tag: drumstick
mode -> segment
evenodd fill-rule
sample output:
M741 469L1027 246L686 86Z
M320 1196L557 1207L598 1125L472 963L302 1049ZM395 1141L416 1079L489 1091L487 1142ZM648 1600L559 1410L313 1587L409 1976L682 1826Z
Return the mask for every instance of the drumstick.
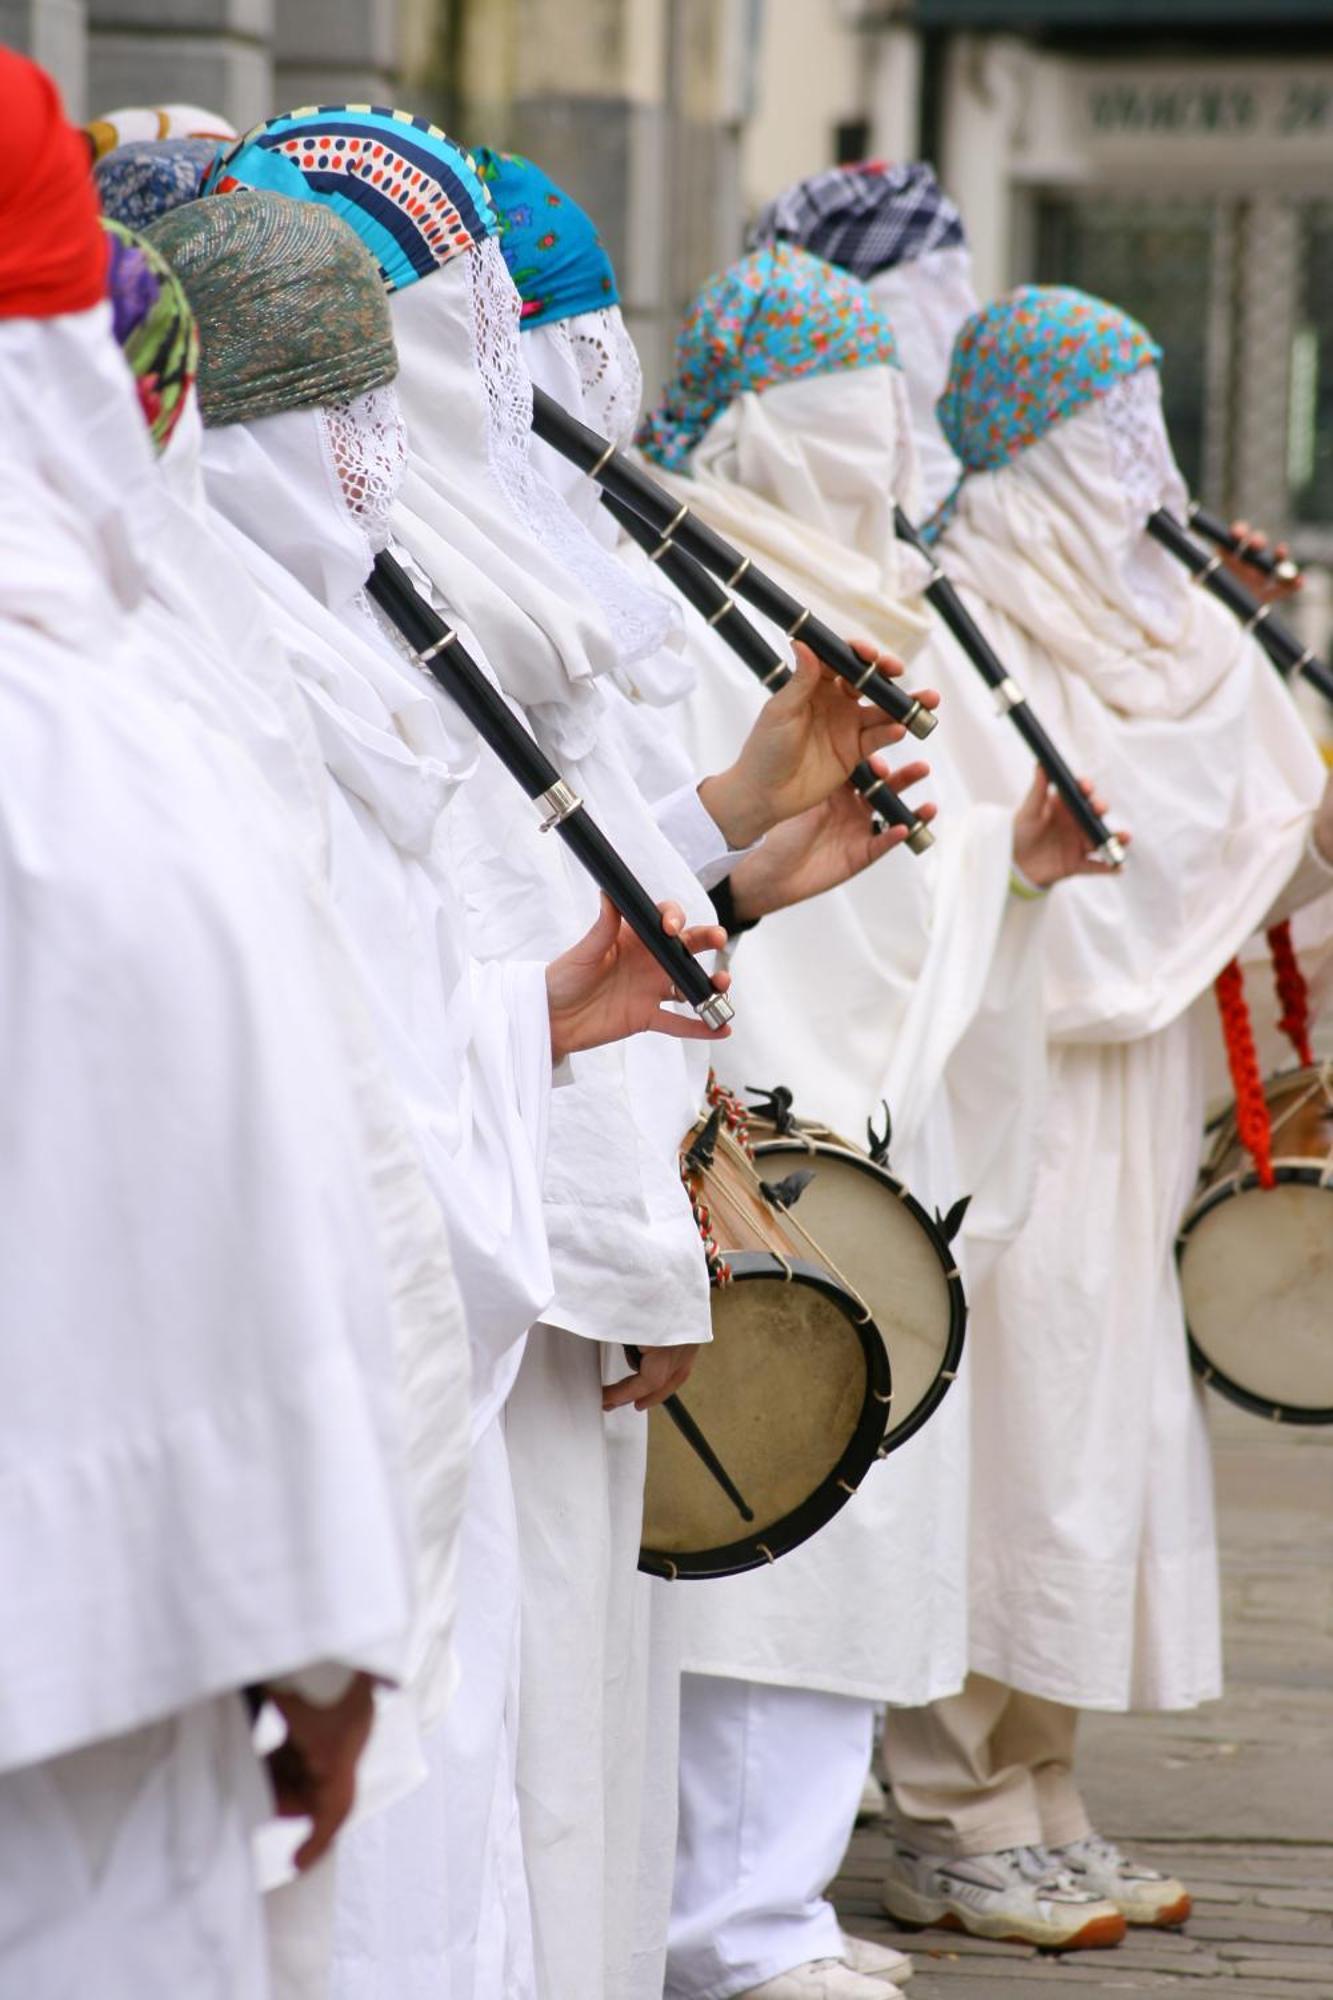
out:
M661 1406L685 1441L747 1522L753 1522L755 1516L696 1422L680 1400L678 1395L672 1394L666 1398ZM642 1365L642 1350L627 1345L625 1352L636 1370Z

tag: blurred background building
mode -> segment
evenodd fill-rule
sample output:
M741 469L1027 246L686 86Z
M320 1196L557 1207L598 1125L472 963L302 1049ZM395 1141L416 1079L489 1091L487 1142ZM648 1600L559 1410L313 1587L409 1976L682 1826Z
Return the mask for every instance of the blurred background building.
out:
M244 126L274 108L329 100L395 101L439 119L459 137L530 151L597 215L615 258L651 386L664 370L678 313L701 277L736 254L747 216L783 182L834 160L919 154L933 159L968 221L982 291L1028 278L1076 282L1138 312L1165 345L1168 410L1180 458L1201 496L1290 534L1304 557L1333 562L1333 9L1328 0L0 0L0 37L28 48L57 72L75 115L161 99L200 101Z

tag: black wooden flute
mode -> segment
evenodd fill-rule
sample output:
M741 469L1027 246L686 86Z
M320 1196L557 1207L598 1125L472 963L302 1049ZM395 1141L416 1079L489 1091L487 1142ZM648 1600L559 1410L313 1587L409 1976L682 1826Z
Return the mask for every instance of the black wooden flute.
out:
M1146 524L1148 533L1189 571L1195 581L1203 586L1232 612L1246 630L1252 632L1283 677L1298 671L1327 699L1333 702L1333 670L1299 639L1287 624L1224 568L1221 554L1208 555L1174 516L1160 506L1150 515Z
M958 591L900 507L894 507L897 538L917 552L931 567L924 593L973 665L995 694L998 708L1015 726L1091 843L1091 851L1111 869L1120 869L1126 858L1125 846L1093 808L1076 777L1035 714L1019 684L1013 679L964 605Z
M1194 500L1190 500L1187 509L1187 524L1205 539L1228 552L1242 556L1243 560L1266 575L1287 583L1296 581L1300 574L1298 565L1289 558L1278 559L1269 549L1250 549L1236 536L1227 522Z
M711 1028L723 1027L735 1012L727 997L716 990L706 969L679 940L663 931L660 911L573 792L445 621L418 590L403 567L386 551L377 555L366 586L371 597L400 632L420 664L453 699L529 797L544 810L543 831L554 827L701 1019Z
M791 679L791 668L743 613L723 586L677 543L663 547L656 530L629 506L603 490L602 503L624 531L644 549L683 596L732 649L766 689L774 693ZM849 781L880 819L907 829L907 846L918 854L934 843L930 827L866 761L852 771Z
M533 432L651 524L664 552L677 544L793 639L800 637L822 661L913 734L923 738L937 726L932 712L855 654L842 638L683 504L679 504L660 483L608 441L573 417L540 388L534 388Z

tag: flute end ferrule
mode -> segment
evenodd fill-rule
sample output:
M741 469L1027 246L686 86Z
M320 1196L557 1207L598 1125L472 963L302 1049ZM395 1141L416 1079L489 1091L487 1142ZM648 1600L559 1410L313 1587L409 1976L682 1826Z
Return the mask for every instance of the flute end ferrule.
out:
M1111 871L1117 871L1126 863L1127 851L1122 841L1116 835L1111 835L1095 851L1095 857Z
M710 1028L717 1029L725 1026L733 1020L735 1011L732 1004L725 994L715 993L706 1000L696 1004L695 1011L699 1018Z
M551 830L570 817L581 808L583 802L564 779L560 779L537 798L536 802L544 815L540 823L540 829L543 833Z
M919 701L915 701L903 719L909 733L920 740L928 736L936 729L938 719L932 710L925 708Z
M913 824L908 833L906 843L910 851L919 855L934 845L934 836L928 824L918 818Z
M1275 564L1274 575L1277 580L1285 584L1291 584L1299 580L1301 572L1297 563L1287 557Z

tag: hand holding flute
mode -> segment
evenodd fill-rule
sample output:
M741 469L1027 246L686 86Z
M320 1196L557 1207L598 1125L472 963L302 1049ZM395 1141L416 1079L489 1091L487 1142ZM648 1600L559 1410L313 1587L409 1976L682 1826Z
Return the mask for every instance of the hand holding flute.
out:
M760 711L733 765L699 783L700 799L733 848L748 847L775 828L821 805L881 750L902 740L905 728L859 698L848 683L818 661L800 641L795 642L795 668ZM854 647L859 657L890 679L902 675L902 663L862 641ZM908 839L908 826L894 825L883 851ZM917 783L929 773L927 763L910 765L906 783ZM916 697L928 710L938 706L938 693L926 689ZM936 808L922 806L918 818L928 822Z

